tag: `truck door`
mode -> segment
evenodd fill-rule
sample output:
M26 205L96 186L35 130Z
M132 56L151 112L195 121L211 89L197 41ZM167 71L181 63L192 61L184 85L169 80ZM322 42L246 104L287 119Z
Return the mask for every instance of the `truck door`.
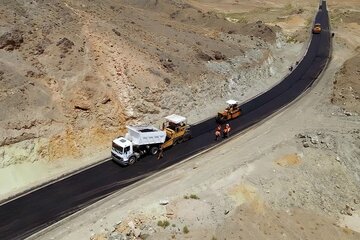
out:
M130 146L128 146L124 148L124 156L127 158L125 159L129 159L129 158L132 154L132 152Z

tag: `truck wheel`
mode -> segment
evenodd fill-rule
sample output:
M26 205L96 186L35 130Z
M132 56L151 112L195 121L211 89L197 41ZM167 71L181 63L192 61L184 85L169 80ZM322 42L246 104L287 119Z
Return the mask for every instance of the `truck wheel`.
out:
M152 155L156 155L157 154L159 149L157 149L159 148L155 146L151 148L150 152Z
M136 161L136 157L135 156L131 156L128 161L129 165L133 165Z

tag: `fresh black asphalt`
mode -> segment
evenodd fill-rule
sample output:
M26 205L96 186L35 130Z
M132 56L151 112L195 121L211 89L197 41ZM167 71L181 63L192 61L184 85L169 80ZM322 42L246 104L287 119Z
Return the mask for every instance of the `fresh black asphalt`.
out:
M123 168L111 161L106 162L22 196L12 201L7 202L0 206L0 239L23 239L40 230L118 190L148 176L160 170L179 162L192 155L217 144L214 140L215 118L204 121L191 127L193 138L189 141L178 145L164 152L164 158L158 161L152 156L145 157L132 166ZM331 45L330 41L329 20L325 1L322 1L322 10L318 11L315 21L322 24L322 33L313 35L306 55L291 73L281 82L268 91L247 102L242 105L243 114L238 118L230 122L232 129L232 134L237 133L259 122L293 101L312 85L318 76L324 69L329 59Z

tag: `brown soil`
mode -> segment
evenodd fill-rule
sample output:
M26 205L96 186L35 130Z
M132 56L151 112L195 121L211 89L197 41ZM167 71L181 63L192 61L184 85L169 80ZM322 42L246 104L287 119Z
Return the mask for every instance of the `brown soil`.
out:
M274 162L280 166L285 167L297 165L301 163L301 161L300 157L296 154L288 154L277 160Z
M350 113L355 113L360 114L360 68L359 70L360 62L360 54L357 55L350 59L345 62L343 66L337 74L334 83L334 90L333 95L331 101L335 104L343 108Z

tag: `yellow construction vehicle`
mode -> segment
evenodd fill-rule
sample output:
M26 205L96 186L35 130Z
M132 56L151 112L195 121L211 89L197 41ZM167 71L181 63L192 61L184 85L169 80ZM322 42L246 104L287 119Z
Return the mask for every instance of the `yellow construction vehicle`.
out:
M175 114L173 114L166 117L165 116L165 121L163 125L163 129L166 133L166 137L165 142L161 145L162 149L164 149L171 146L175 146L177 144L190 139L191 138L190 127L186 122L186 118Z
M228 106L224 111L220 112L218 112L218 114L216 118L216 121L219 123L223 123L229 120L236 118L241 115L241 111L240 106L238 102L234 100L229 100L225 102L229 105Z
M319 34L321 31L322 30L321 25L320 23L316 23L313 28L312 33L315 34Z

